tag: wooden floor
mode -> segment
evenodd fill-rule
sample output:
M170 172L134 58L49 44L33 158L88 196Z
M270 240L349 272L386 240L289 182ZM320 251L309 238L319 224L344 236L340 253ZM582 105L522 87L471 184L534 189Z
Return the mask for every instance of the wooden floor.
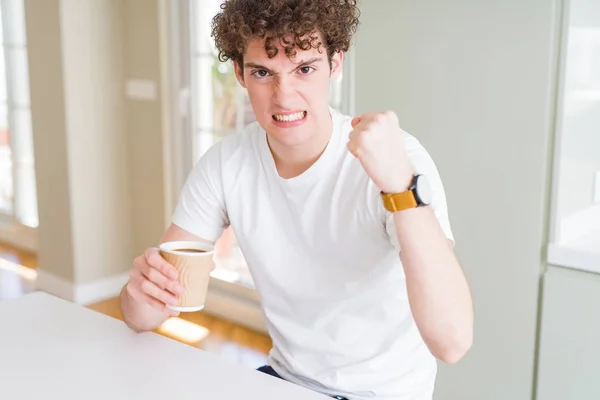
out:
M218 354L234 362L255 368L265 363L267 354L271 347L271 339L265 335L216 317L200 312L194 313L181 313L179 318L172 318L166 321L156 332L160 334L201 349ZM0 244L0 301L20 296L34 290L37 264L37 259L35 255ZM118 297L87 306L91 309L117 319L122 319Z
M0 301L13 298L18 297L35 289L35 278L37 274L34 269L37 267L37 259L33 254L17 250L0 244Z

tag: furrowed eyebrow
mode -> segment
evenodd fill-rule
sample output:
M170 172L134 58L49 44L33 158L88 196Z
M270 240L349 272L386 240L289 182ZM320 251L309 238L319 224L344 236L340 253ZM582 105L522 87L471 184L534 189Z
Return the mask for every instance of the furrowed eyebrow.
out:
M297 64L294 69L297 69L310 64L323 61L323 58L319 57L315 57L307 60L304 60ZM246 68L251 68L264 70L272 74L273 74L273 71L266 67L262 65L252 62L248 62L244 64L245 69Z
M296 68L298 68L314 63L323 61L323 58L319 57L315 57L305 61L301 61Z
M262 69L267 71L268 72L272 72L270 69L264 66L251 62L247 62L249 63L245 63L244 66L245 68L249 68Z

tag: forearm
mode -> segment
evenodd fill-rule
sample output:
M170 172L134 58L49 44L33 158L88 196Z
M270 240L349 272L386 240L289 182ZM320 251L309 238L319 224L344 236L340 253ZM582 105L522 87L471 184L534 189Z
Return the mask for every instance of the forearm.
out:
M451 363L458 361L467 352L471 345L473 332L473 310L469 287L449 241L445 236L431 208L428 206L396 212L394 218L401 251L400 257L404 268L410 307L419 330L432 354L443 361Z
M139 302L132 298L127 292L127 287L124 286L120 294L120 302L121 310L125 323L132 329L138 332L151 331L159 327L166 319L171 316L166 313L155 309L147 304Z

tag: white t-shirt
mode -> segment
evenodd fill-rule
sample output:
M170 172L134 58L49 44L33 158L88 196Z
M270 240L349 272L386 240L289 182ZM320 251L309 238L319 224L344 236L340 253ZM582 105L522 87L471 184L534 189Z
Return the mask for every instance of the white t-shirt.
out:
M193 169L185 185L173 218L174 224L204 239L215 241L227 226L231 226L250 270L262 304L273 346L269 356L269 364L285 379L326 394L344 396L352 400L375 399L380 400L431 399L436 375L436 362L421 338L410 310L393 215L383 208L379 190L365 173L359 161L346 148L352 119L332 109L333 134L322 156L304 173L291 179L283 179L278 175L264 131L256 121L237 134L227 137L209 149ZM444 189L434 162L414 136L405 133L405 147L416 171L427 175L433 190L432 207L447 237L453 240L448 217Z

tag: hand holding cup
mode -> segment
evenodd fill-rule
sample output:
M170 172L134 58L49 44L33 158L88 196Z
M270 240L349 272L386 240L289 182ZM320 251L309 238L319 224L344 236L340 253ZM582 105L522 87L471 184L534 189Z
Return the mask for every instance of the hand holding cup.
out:
M213 246L201 242L175 241L161 244L159 248L150 248L134 260L134 266L130 272L130 279L127 285L127 293L135 300L149 305L172 316L176 316L182 311L186 312L197 311L203 309L210 278L210 273L214 268L213 256L214 252Z

